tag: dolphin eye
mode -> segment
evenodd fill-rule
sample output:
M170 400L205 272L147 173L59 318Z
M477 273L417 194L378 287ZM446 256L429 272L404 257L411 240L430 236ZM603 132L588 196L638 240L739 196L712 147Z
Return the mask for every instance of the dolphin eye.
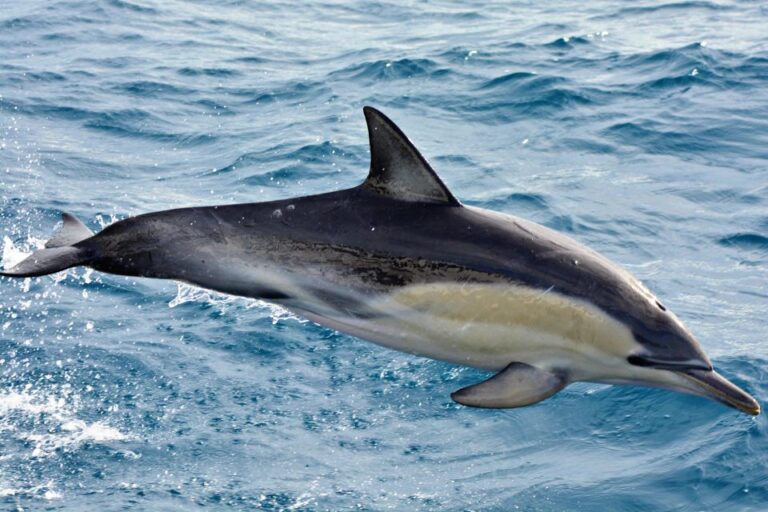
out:
M666 307L657 300L656 302L655 302L659 309L661 309L663 311L667 311Z

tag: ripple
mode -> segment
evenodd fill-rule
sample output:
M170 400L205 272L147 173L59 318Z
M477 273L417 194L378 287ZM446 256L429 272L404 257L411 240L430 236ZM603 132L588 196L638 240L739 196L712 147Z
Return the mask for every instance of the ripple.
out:
M608 136L624 144L641 147L645 150L654 153L685 152L697 151L706 152L712 149L708 143L692 134L667 130L662 130L654 123L646 122L640 123L622 123L611 126L604 133Z
M43 35L42 39L46 41L65 42L73 42L78 40L76 36L62 32L57 33L52 33Z
M336 79L352 80L381 81L420 78L442 78L453 74L449 69L440 67L437 63L429 59L400 59L391 61L383 60L355 64L343 69L332 72L330 76Z
M564 147L569 149L591 153L600 154L611 154L616 152L617 148L615 146L597 138L563 138L560 142Z
M755 135L754 131L746 128L743 133L721 125L709 126L705 123L669 123L661 121L644 120L636 122L614 124L602 132L604 136L628 147L635 147L652 154L678 154L687 159L697 158L705 162L721 162L725 166L735 157L761 158L764 153L754 145L752 150L747 148L749 139Z
M243 74L236 70L223 68L198 68L184 67L177 71L179 75L193 77L201 76L220 77L226 78L231 77L240 76Z
M325 173L309 172L304 165L291 165L274 170L246 177L239 182L249 186L262 186L279 185L285 183L297 182L309 179L323 175Z
M315 164L322 166L327 165L335 159L345 159L351 157L343 149L330 142L326 141L318 144L310 144L294 149L284 145L278 145L262 151L245 153L237 157L232 163L212 171L206 171L200 175L225 174L252 167L257 163L292 162L307 166ZM253 184L264 184L275 179L293 178L299 170L298 168L286 168L270 172L264 175L252 177L245 179Z
M245 98L243 102L245 105L288 104L300 104L304 101L311 99L321 98L327 95L330 90L325 84L318 82L309 82L298 81L285 84L285 86L280 88L267 90L262 89L256 90L242 88L231 90L231 94Z
M719 239L718 243L723 246L732 247L744 250L755 250L768 251L768 237L755 233L738 233L736 234L727 236Z
M490 209L509 209L509 211L520 212L535 210L546 211L550 211L550 206L544 196L537 194L513 193L484 202L483 207Z
M107 0L107 5L116 8L131 11L135 13L150 14L156 15L160 13L157 9L136 3L125 0Z
M121 92L145 98L155 98L165 96L179 96L193 94L194 90L187 87L183 87L161 82L145 80L135 81L117 84L112 87L116 92Z
M234 63L239 63L256 65L265 64L271 62L271 60L267 58L260 56L252 55L254 56L248 56L235 58L230 61Z
M733 9L733 7L718 3L705 1L689 0L690 1L663 3L657 5L649 6L642 6L626 7L619 10L615 16L620 17L631 15L654 13L665 13L669 11L702 10L715 11L728 11Z
M30 30L40 28L48 28L52 24L38 17L29 16L27 17L18 17L2 20L0 20L0 30L6 30L10 31L17 30Z
M563 77L551 76L541 76L535 73L525 72L515 72L492 79L481 86L482 89L496 89L503 88L511 93L541 93L554 88L559 85L568 83L567 79Z
M565 81L565 79L553 77L546 78L538 77L537 73L527 72L514 72L493 79L482 85L482 89L497 88L509 84L513 84L534 79L538 79L541 84L542 81L544 86L556 83L561 83Z
M590 39L580 36L564 36L543 45L546 48L561 49L572 49L581 46L590 45L591 43Z

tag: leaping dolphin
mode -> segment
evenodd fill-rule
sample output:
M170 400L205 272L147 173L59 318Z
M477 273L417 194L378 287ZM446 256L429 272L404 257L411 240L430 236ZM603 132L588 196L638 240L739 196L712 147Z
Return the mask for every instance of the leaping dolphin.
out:
M398 350L453 363L497 372L492 378L452 393L454 401L468 406L494 408L522 407L544 400L575 381L655 386L706 397L757 416L761 406L748 394L718 374L692 334L642 283L608 259L560 233L521 218L460 204L401 130L377 109L365 107L371 157L369 176L361 185L346 190L271 202L176 209L141 215L112 224L95 235L73 215L63 214L63 226L41 249L0 275L18 277L39 276L82 265L113 274L173 279L222 292L270 301L320 324Z

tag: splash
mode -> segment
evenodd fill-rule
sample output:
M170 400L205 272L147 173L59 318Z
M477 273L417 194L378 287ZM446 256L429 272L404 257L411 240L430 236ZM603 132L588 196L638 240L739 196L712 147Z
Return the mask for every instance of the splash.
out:
M22 261L32 253L35 248L42 248L44 241L30 237L27 242L28 247L26 250L20 246L15 244L11 238L6 235L3 238L2 257L0 261L3 268L9 268L14 266Z
M243 307L246 309L257 309L266 312L272 320L273 324L286 320L299 321L301 324L307 321L299 317L282 307L256 299L247 298L229 295L201 288L177 281L177 294L168 304L171 309L186 303L203 303L215 307L218 311L225 313L230 307Z
M38 496L48 501L56 500L62 498L62 494L54 489L55 484L52 480L45 483L24 488L16 488L2 484L0 484L0 498L7 497L30 496ZM20 511L24 509L16 509Z
M0 432L5 436L10 435L30 448L23 458L45 458L54 456L58 452L73 452L85 443L104 443L110 441L121 441L129 439L128 435L102 421L89 422L77 417L80 406L80 397L72 391L71 386L64 384L58 393L34 390L32 385L27 385L21 390L11 390L0 394Z

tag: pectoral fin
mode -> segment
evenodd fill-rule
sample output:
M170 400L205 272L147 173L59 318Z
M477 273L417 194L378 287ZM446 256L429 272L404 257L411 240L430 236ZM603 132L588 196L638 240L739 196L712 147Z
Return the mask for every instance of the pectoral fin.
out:
M539 369L523 363L514 362L489 379L477 384L463 388L455 392L451 396L454 401L467 406L486 408L511 408L527 406L543 400L553 395L569 384L566 375L551 371Z

